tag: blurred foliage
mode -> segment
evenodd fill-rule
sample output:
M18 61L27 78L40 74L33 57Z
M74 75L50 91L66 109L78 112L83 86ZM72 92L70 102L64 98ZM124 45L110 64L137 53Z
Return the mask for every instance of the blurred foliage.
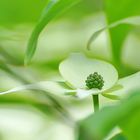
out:
M57 15L58 15L63 12L67 9L80 1L81 0L74 0L76 1L71 0L67 0L55 1L50 0L48 4L43 11L41 15L40 19L39 19L37 24L33 31L28 44L27 49L25 56L25 65L29 63L30 63L31 60L34 54L36 49L39 36L41 32L50 21Z
M49 0L22 0L20 1L16 0L8 1L10 0L6 0L4 1L0 1L0 24L3 25L17 24L21 23L36 22L39 18L43 9L44 9ZM92 12L96 12L100 10L101 10L103 5L101 0L81 0L80 4L76 5L75 7L71 7L71 10L70 10L63 14L62 18L67 17L65 18L70 18L75 20L80 19L84 16L90 15L94 13ZM81 10L82 9L84 10Z
M101 140L105 138L116 126L119 126L121 128L122 132L122 133L126 139L131 140L140 139L140 133L139 135L140 126L140 122L138 118L139 118L140 111L139 106L140 108L140 91L133 91L132 93L131 91L131 96L126 99L121 101L118 105L115 105L110 107L106 107L102 109L98 112L90 116L84 120L79 123L79 136L78 140L86 140L84 139L93 140ZM118 140L120 137L121 136L118 136Z
M34 22L38 20L38 16L39 17L42 10L42 8L44 8L45 3L46 5L46 0L20 0L22 1L17 0L13 0L11 1L7 0L3 1L1 0L0 3L0 24L3 25L17 24L21 23Z
M110 24L118 20L120 20L127 17L140 15L140 7L139 9L140 1L138 0L121 0L117 1L111 0L106 0L105 3L105 11L108 23ZM123 73L124 66L123 66L121 61L122 49L125 40L128 35L128 33L132 30L132 26L128 25L119 25L118 27L110 29L109 32L110 32L110 36L112 48L112 54L114 63L118 68L118 70L120 66L121 68L120 74L123 76L125 75L126 69Z
M1 0L0 5L0 71L1 75L0 80L1 84L0 87L1 91L9 88L9 85L14 86L25 84L29 84L40 80L53 79L60 79L60 75L58 73L58 66L61 60L65 57L72 51L83 51L93 57L97 56L102 59L106 59L114 64L117 68L119 72L119 76L123 77L138 71L140 67L137 68L124 65L122 61L122 52L126 39L133 29L136 38L139 40L139 29L135 28L130 25L120 25L114 28L109 29L109 36L110 44L106 43L111 49L111 54L108 49L106 52L113 56L107 58L103 47L105 43L103 39L108 35L106 34L97 41L101 44L93 46L96 47L102 46L99 50L99 55L96 54L96 51L87 52L86 48L86 42L92 33L102 27L131 16L140 16L140 0L117 0L119 1L111 0L82 0L74 6L68 9L69 6L78 1L68 0L52 1L51 6L47 4L51 1L49 0ZM111 138L113 140L135 140L140 139L139 131L140 129L139 119L140 115L139 109L140 105L140 98L139 91L135 91L129 98L121 101L118 105L107 107L85 119L77 124L79 128L79 135L78 140L101 140L111 133L111 131L118 125L122 132ZM65 122L74 123L73 118L72 118L75 114L81 116L80 113L86 111L85 116L92 112L83 108L83 104L89 105L90 103L89 99L79 102L72 99L67 99L51 95L48 92L31 90L26 93L6 95L0 96L0 105L17 105L32 106L38 110L51 118L60 119ZM34 53L38 41L38 46L37 55L31 65L26 67L24 65L24 60L25 50L28 44L28 55L27 62L30 60ZM47 26L47 31L43 28L53 19L52 26ZM78 107L78 114L74 113L76 107ZM61 13L65 8L66 10L60 16L59 12ZM28 42L31 32L32 36L29 43ZM73 112L69 109L69 105L74 110ZM135 61L139 61L139 57L133 60ZM44 29L43 33L40 36L40 32ZM136 53L133 48L131 53ZM14 84L13 81L17 81Z

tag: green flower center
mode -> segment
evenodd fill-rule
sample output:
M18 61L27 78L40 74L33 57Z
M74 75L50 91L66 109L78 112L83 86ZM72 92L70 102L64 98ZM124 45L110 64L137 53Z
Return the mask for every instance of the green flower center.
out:
M104 85L104 82L103 77L96 72L94 72L94 73L89 75L86 80L85 82L87 87L90 89L95 88L97 88L101 90Z

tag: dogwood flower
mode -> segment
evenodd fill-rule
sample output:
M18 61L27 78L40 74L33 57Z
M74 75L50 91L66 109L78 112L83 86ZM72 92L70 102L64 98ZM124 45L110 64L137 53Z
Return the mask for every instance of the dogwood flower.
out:
M18 87L12 89L4 92L1 92L0 94L6 94L23 90L37 89L46 91L53 94L57 94L62 95L62 94L67 95L76 96L74 97L83 98L87 97L90 95L94 95L101 94L109 98L113 98L117 99L123 97L121 96L127 94L128 91L133 89L140 88L140 72L138 72L130 76L120 79L118 79L118 73L115 67L111 64L107 62L100 60L89 58L87 58L84 54L80 53L72 53L70 56L60 63L59 68L60 73L63 79L63 81L44 81Z
M78 98L83 98L93 94L100 94L109 89L115 85L118 79L118 73L114 66L104 61L93 59L88 58L86 57L82 54L78 53L73 53L75 54L71 54L67 59L60 63L59 69L60 73L65 80L70 84L73 89L75 89L75 96L80 97ZM86 86L86 82L85 82L90 75L96 73L100 74L103 77L104 85L102 88L103 89L94 88L90 89Z

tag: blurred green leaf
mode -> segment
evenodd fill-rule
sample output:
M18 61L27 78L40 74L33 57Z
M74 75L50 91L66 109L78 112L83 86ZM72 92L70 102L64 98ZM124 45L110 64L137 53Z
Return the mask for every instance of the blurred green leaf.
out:
M39 99L32 96L27 96L27 94L25 95L11 95L1 96L0 99L0 104L13 104L24 105L28 105L33 106L40 110L40 111L46 113L44 114L48 114L48 115L54 111L54 110L50 104L49 106L49 103L42 101Z
M54 17L63 12L67 9L80 1L81 0L74 0L76 1L70 0L50 0L48 4L43 11L41 16L38 22L33 31L29 40L25 56L25 64L28 64L31 60L31 59L33 56L35 52L37 46L38 38L41 32L44 28Z
M87 49L90 50L91 44L104 30L110 29L120 26L118 25L127 24L135 26L140 26L140 16L133 16L131 17L125 18L117 21L107 26L102 28L94 33L93 34L89 40L87 45Z
M9 95L5 95L0 97L0 105L5 105L9 106L10 104L11 108L13 104L14 105L24 107L28 109L28 107L32 107L36 109L42 113L47 116L56 117L54 118L60 119L64 121L68 120L68 121L72 121L72 120L65 111L60 109L61 110L58 110L59 106L56 106L58 107L52 105L48 100L44 98L44 99L34 96L33 96L30 94L24 94L26 93L18 95L17 94ZM64 119L65 117L65 120Z
M118 134L111 138L110 140L127 140L121 133L119 134Z
M39 82L34 83L30 84L27 84L19 86L16 87L6 91L0 92L0 95L13 93L26 90L34 90L34 91L36 90L45 91L49 93L59 95L63 95L72 90L66 85L67 84L63 81L41 81Z
M121 130L122 128L122 133L127 139L131 140L135 140L140 139L140 132L139 134L140 126L140 120L139 122L140 114L140 91L133 91L131 95L126 99L121 101L120 104L119 104L112 106L103 108L103 109L96 113L92 115L80 122L79 123L79 135L78 140L87 140L88 137L88 140L103 140L116 126L120 126Z
M21 76L13 70L11 69L9 65L8 65L4 62L1 60L0 61L0 69L2 70L12 77L16 79L22 83L24 83L24 84L28 83L28 80L25 80L27 79Z
M137 99L138 100L134 102L138 102L135 104L136 103L132 103L136 105L134 106L136 107L132 109L130 113L129 111L128 117L127 115L125 120L124 118L124 120L119 123L121 124L119 124L123 131L123 133L128 139L129 140L136 140L140 139L140 132L139 134L140 130L140 120L139 122L140 114L140 104L138 104L139 100ZM127 106L128 109L130 107L131 109L131 106Z
M46 91L43 91L41 87L40 86L42 85L35 85L36 89L30 89L31 92L32 90L32 92L37 94L32 94L38 98L42 97L45 98L46 102L50 102L52 106L52 108L60 113L61 115L65 116L67 116L65 117L70 119L70 117L69 113L61 103L62 103L62 99L61 102L55 97L54 97ZM10 76L16 79L23 84L30 84L30 82L24 77L20 75L13 70L7 65L2 61L0 61L0 69L7 73ZM62 81L61 86L64 86ZM1 97L2 99L2 96ZM44 108L45 110L45 107Z
M46 5L46 0L19 0L21 1L17 0L11 0L13 1L9 0L1 0L0 3L0 25L4 25L5 27L5 25L16 24L22 23L33 22L37 21L38 18L42 10L42 8L44 8L45 3Z
M0 46L0 55L5 59L6 59L7 62L13 65L23 65L23 62L22 62L14 56L11 55L7 50Z
M105 10L107 18L108 24L111 24L117 21L131 16L135 16L140 15L140 7L139 9L140 1L138 0L116 0L118 1L112 0L106 0L105 2L104 0L105 6ZM111 42L112 46L113 60L115 65L117 66L121 65L121 52L124 41L127 36L129 32L132 28L130 25L121 25L115 28L112 28L109 30L110 34Z

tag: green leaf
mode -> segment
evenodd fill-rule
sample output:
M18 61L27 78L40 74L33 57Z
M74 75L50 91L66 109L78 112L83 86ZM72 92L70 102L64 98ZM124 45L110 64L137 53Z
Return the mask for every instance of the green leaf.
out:
M111 138L110 140L127 140L121 133L119 134L118 134Z
M50 0L48 4L45 8L38 22L33 31L29 40L26 52L25 59L25 64L28 64L31 60L34 54L36 49L39 36L41 32L44 28L53 18L59 14L60 14L70 7L79 2L81 0L74 0L76 1L70 0Z
M98 112L92 115L80 122L79 123L79 139L77 140L82 140L80 139L83 135L84 136L83 140L86 140L86 137L90 139L87 140L103 140L106 136L110 134L110 133L116 126L120 126L121 130L122 128L122 133L126 139L134 140L136 139L140 139L140 132L139 134L140 127L140 123L139 119L140 115L140 91L133 91L129 97L124 100L121 101L120 104L108 107L105 107Z
M130 20L125 22L126 23L119 23L117 22L129 18L133 17L138 16L140 15L140 7L139 9L140 1L138 0L120 0L116 1L112 0L106 0L105 2L104 0L105 13L107 18L108 26L103 28L99 30L94 34L93 34L88 43L88 48L89 48L93 40L95 40L98 35L104 30L107 29L109 29L111 43L113 59L114 64L119 68L120 65L122 65L121 58L121 53L124 42L128 34L133 27L129 25L138 25L139 23L140 23L138 20L138 24L137 23L137 21L135 22L134 23L132 18L132 24ZM114 27L116 28L113 28Z
M115 85L118 79L118 75L117 71L114 66L104 61L93 59L87 58L84 54L78 53L73 53L65 60L60 63L59 69L61 74L64 79L65 80L72 85L72 87L76 88L78 93L77 94L78 97L85 97L95 93L100 93L110 88ZM102 89L101 90L97 89L86 90L86 85L85 81L90 74L95 73L93 72L97 72L103 77L104 81L104 85Z
M138 0L116 0L118 1L112 0L107 0L105 1L104 2L105 6L105 10L107 19L107 21L109 25L119 20L129 17L135 16L139 16L140 14L140 7L139 9L140 1ZM109 30L110 36L112 47L113 61L118 67L118 69L121 64L122 66L121 57L121 53L124 42L128 34L132 29L133 27L129 25L121 25L114 28L112 28Z
M2 0L0 2L0 25L5 25L3 26L7 25L20 24L32 22L36 22L38 18L40 13L41 13L42 9L46 3L46 0L19 0L21 1L17 0L11 0L13 1L6 0L2 1Z
M95 40L96 40L97 37L104 31L108 29L111 29L116 27L122 24L127 24L135 26L140 26L140 16L134 16L132 17L124 18L124 19L117 21L107 26L100 29L93 33L93 34L89 40L87 44L87 49L90 50L92 42Z

